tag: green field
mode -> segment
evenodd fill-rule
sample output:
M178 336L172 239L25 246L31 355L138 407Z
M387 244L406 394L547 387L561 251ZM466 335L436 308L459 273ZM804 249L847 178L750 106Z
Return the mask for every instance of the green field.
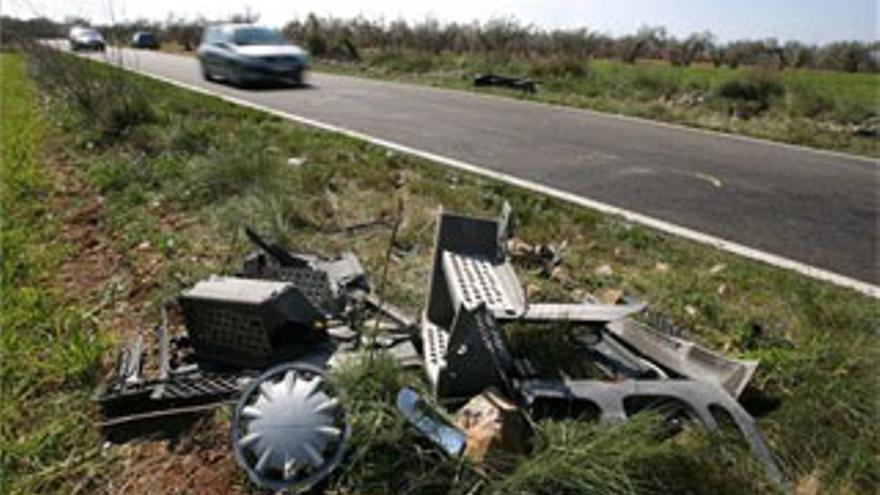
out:
M877 129L880 104L880 74L838 72L792 69L782 71L756 68L717 68L707 65L674 67L664 62L645 61L635 64L606 60L587 61L568 58L508 58L444 53L437 55L407 51L386 53L365 51L362 62L348 63L318 60L315 66L319 70L469 90L683 124L691 126L876 157L880 157L879 138L855 135L858 128ZM536 95L526 95L514 90L474 88L470 82L474 74L493 73L536 79L542 83Z
M510 200L521 239L537 243L568 242L560 276L548 277L523 265L517 268L535 300L573 300L588 292L619 288L648 301L652 309L688 330L686 335L728 355L762 360L753 384L780 405L759 415L758 425L792 485L809 493L867 493L877 487L876 460L880 454L877 415L880 310L875 299L666 235L601 214L344 137L309 128L111 68L74 59L54 65L32 58L30 78L19 55L2 55L3 195L3 300L0 378L3 387L1 493L253 493L226 449L226 413L199 424L172 445L154 440L102 450L89 398L108 365L110 344L155 323L159 303L208 274L231 271L250 248L241 229L248 224L285 245L330 254L343 249L354 249L370 274L380 274L390 234L385 227L340 235L340 227L391 216L400 200L405 210L389 268L388 298L415 313L422 303L428 273L433 220L438 207L469 214L493 214ZM349 457L327 487L330 493L528 493L540 494L775 493L741 447L693 429L667 441L657 439L657 417L647 416L611 429L580 421L542 421L533 455L516 461L510 473L489 472L448 459L415 438L395 412L392 398L402 383L424 388L421 376L400 372L390 360L378 359L344 370L337 376L348 392L347 406L354 430ZM94 202L96 214L88 223L116 268L88 278L66 293L60 276L93 251L76 238L58 235L77 218L71 211ZM57 89L61 69L92 82L78 100ZM546 334L527 337L533 347L551 353L558 347ZM86 117L84 101L101 102L100 112ZM287 163L292 156L306 160L299 168Z

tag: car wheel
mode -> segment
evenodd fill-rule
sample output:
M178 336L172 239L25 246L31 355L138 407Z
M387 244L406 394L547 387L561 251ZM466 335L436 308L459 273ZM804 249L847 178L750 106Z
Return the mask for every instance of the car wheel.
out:
M207 66L203 61L201 64L201 69L202 75L204 80L209 81L214 81L214 78Z
M303 71L298 71L292 78L290 84L290 86L295 87L302 87L304 84L304 75Z

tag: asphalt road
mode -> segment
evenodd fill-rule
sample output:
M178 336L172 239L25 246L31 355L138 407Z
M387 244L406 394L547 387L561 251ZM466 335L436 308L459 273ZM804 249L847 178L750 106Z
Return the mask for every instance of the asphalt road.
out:
M875 285L880 281L878 254L878 205L880 201L880 167L876 161L638 121L598 113L417 86L316 73L308 75L311 88L244 90L202 80L196 59L184 56L125 50L126 63L139 70L265 106L504 173L689 228Z

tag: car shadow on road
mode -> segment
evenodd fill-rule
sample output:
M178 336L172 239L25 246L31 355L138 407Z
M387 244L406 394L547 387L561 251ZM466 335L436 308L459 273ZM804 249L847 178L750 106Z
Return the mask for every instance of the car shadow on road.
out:
M315 90L320 88L309 83L294 84L282 82L269 82L249 83L245 85L238 86L225 82L216 82L219 84L229 87L246 91L265 92L277 92L295 90L293 91L310 90Z

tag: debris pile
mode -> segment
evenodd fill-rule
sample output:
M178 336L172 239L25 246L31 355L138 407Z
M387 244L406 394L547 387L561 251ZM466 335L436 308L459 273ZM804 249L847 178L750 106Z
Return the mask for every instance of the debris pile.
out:
M177 299L166 304L151 342L141 335L118 350L116 366L96 397L103 415L102 426L108 438L123 440L145 428L160 428L170 419L189 416L237 401L230 432L236 460L256 484L275 490L303 490L324 479L343 458L348 431L340 393L324 378L324 370L343 361L361 348L382 348L396 357L404 368L420 365L421 359L414 344L415 321L398 308L380 300L372 293L363 268L351 252L330 260L309 254L291 253L247 230L247 235L261 250L246 257L239 272L231 276L212 276L183 291ZM171 337L174 316L186 330Z
M533 80L495 74L482 74L474 77L473 81L474 87L498 87L514 89L532 94L537 92L538 82Z
M623 421L643 408L660 409L676 421L689 418L711 431L732 423L772 481L782 482L782 476L752 419L737 400L756 370L757 362L731 359L634 319L646 306L623 295L577 303L531 303L511 263L517 256L558 264L558 254L512 241L508 221L511 211L507 204L499 219L482 219L439 211L426 302L419 322L372 293L366 274L352 252L331 259L291 252L265 241L249 229L246 234L261 250L247 257L235 276L213 276L184 291L176 301L166 305L149 354L143 335L120 351L115 371L98 397L108 432L161 418L192 414L236 400L230 436L236 461L256 484L275 490L304 490L327 477L343 461L349 431L344 410L344 393L326 379L324 373L364 349L385 349L405 368L423 368L431 398L407 388L397 391L396 407L417 433L449 455L492 465L529 453L534 421L547 417L575 416L605 422ZM533 328L556 335L595 371L588 377L549 372L508 342L508 332L517 328ZM186 330L171 338L169 328L173 319ZM146 364L148 355L155 355L157 363Z

